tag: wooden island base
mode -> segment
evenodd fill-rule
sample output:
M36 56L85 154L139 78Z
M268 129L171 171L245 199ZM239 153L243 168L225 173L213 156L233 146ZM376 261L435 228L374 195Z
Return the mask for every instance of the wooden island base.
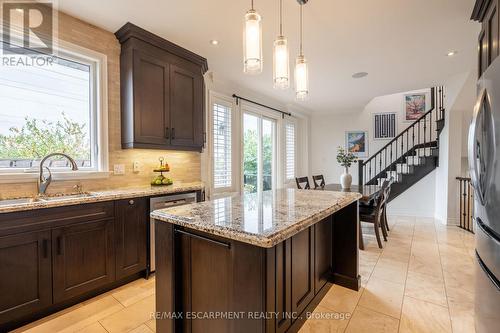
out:
M314 309L334 283L355 290L361 286L358 271L358 206L357 201L271 248L265 248L208 234L161 221L156 221L156 324L158 333L183 332L297 332Z

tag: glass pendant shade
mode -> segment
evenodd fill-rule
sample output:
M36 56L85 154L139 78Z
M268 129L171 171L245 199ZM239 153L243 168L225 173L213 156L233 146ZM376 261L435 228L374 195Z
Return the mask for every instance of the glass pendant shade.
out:
M306 100L308 97L309 88L308 75L308 65L306 60L303 55L299 55L296 60L295 71L295 79L296 99L302 101Z
M244 72L250 74L258 74L262 72L263 63L262 58L262 26L261 17L255 10L251 9L245 15L244 30L244 34L243 38L244 42Z
M289 53L287 39L283 36L279 36L274 43L273 56L274 72L273 74L274 88L281 89L288 89L290 84L289 79Z

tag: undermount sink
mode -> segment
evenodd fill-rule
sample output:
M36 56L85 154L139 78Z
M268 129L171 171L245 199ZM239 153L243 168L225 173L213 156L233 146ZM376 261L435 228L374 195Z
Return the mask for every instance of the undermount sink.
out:
M84 198L91 197L94 195L90 193L81 193L77 194L59 195L49 196L45 196L33 198L24 198L10 199L0 200L0 207L5 206L27 204L38 202L49 202L66 200Z
M75 199L91 197L94 195L90 193L80 193L78 194L58 195L53 196L49 196L39 197L38 200L47 202L54 201L64 200Z

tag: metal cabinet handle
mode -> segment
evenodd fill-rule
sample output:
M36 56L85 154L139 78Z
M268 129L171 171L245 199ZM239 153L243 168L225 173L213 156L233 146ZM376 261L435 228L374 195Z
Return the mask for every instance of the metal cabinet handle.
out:
M134 205L135 203L135 201L131 199L131 201L130 199L128 203L130 204L128 205Z
M175 128L172 128L171 132L172 130L172 135L171 136L172 140L175 139Z
M48 258L48 241L47 239L43 239L42 243L43 257L44 258Z
M182 234L195 238L213 243L217 245L225 247L229 249L230 249L230 244L228 243L223 242L219 241L206 237L192 233L184 231L179 229L175 229L175 233L179 233Z
M170 134L169 127L166 127L165 130L165 138L168 139L170 138Z

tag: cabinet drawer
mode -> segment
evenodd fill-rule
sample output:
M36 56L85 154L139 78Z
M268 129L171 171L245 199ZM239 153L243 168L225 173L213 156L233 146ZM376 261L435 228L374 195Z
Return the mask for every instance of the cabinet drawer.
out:
M114 217L114 201L95 203L34 210L4 214L0 214L0 236L5 235L62 226L70 224L106 219Z

